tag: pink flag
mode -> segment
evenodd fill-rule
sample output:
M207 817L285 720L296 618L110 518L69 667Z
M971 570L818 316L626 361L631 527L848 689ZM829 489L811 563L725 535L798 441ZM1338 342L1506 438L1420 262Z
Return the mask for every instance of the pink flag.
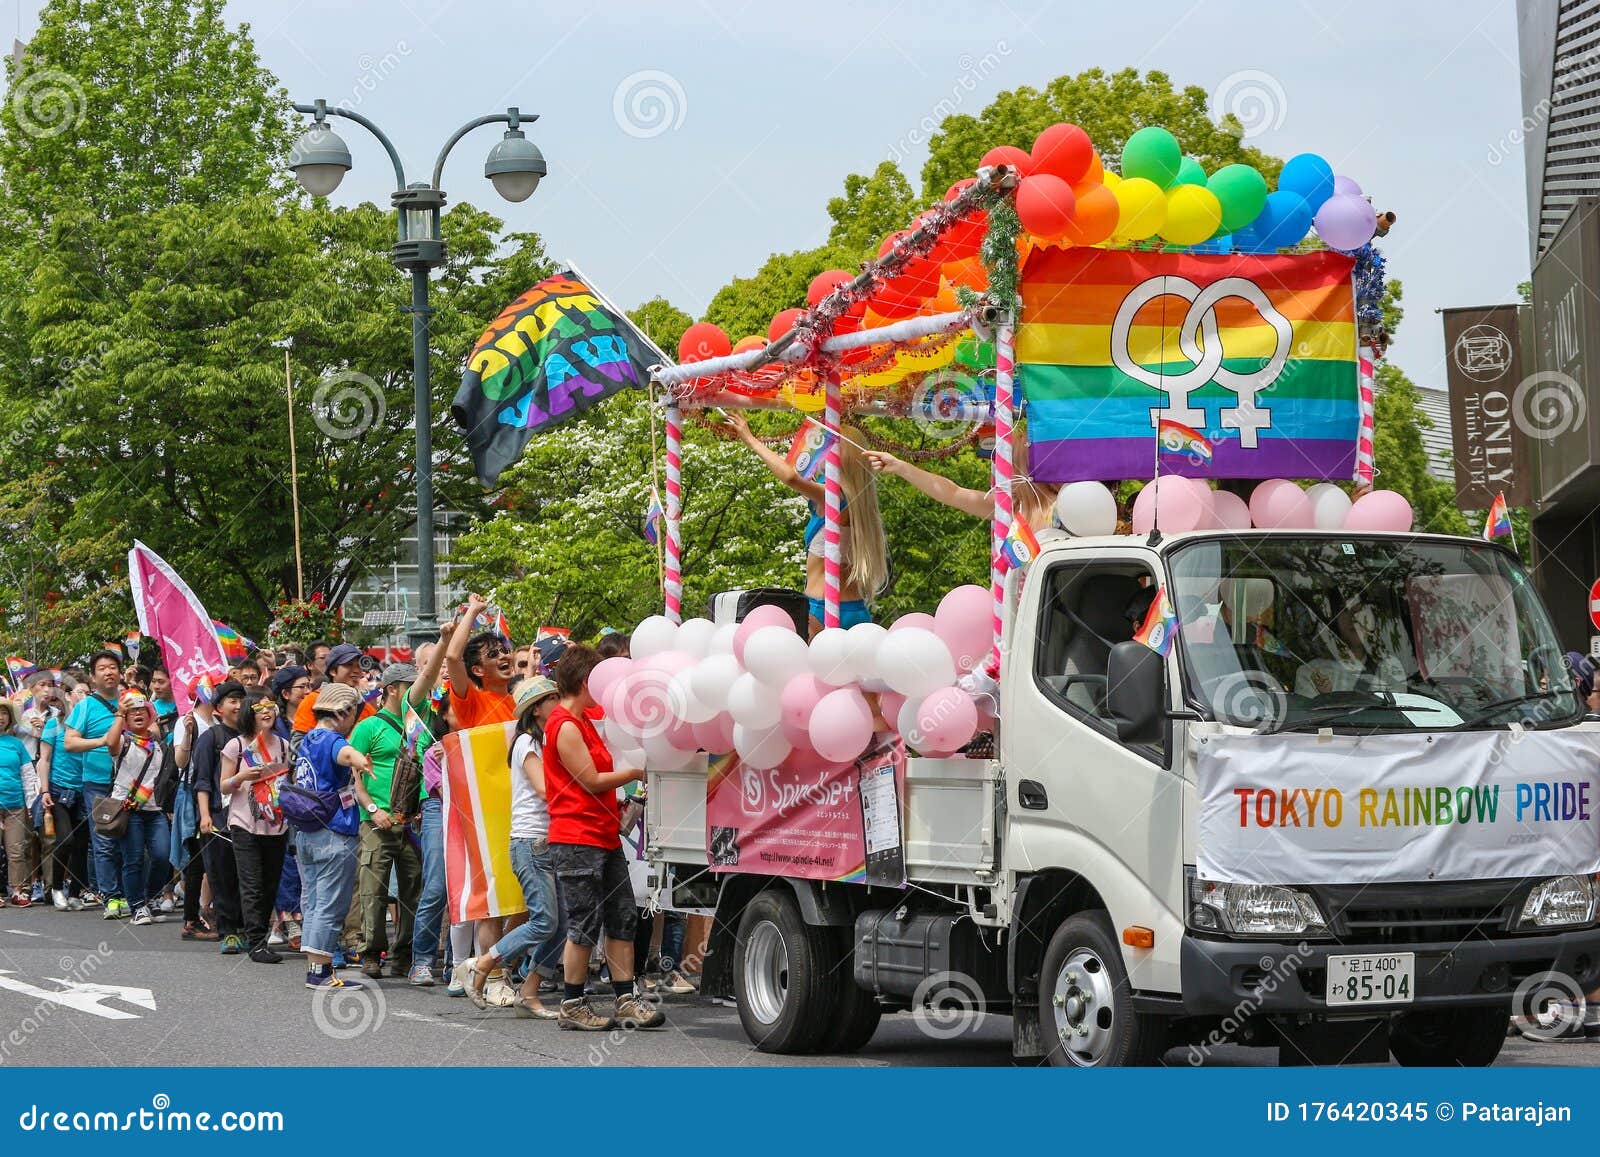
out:
M191 688L200 677L208 674L221 678L227 672L227 663L213 623L200 601L170 565L137 539L129 553L130 587L142 635L159 640L172 683L174 700L180 713L191 709Z

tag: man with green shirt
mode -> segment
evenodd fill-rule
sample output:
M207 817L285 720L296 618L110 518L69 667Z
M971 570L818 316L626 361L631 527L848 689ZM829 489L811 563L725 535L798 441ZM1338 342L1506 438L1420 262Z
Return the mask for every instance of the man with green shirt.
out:
M372 775L355 777L356 796L362 813L358 865L358 892L362 924L360 946L362 972L375 979L382 975L382 955L390 946L387 928L388 885L392 869L398 883L396 933L389 975L403 977L408 974L413 937L413 921L422 886L421 864L404 828L405 817L417 813L417 800L391 800L391 790L397 760L406 741L405 700L418 671L409 663L394 663L385 668L380 679L381 700L377 713L361 721L350 735L349 745L372 760Z

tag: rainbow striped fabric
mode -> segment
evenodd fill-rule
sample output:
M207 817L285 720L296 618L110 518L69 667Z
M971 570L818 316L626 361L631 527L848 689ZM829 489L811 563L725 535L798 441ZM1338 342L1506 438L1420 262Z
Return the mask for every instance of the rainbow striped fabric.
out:
M456 922L508 915L527 910L522 891L510 861L511 788L509 758L516 725L508 721L450 733L443 740L442 778L446 869L450 921Z
M247 658L250 650L254 648L254 643L241 635L229 625L213 618L212 622L225 657L229 659L240 659Z
M1035 249L1024 268L1017 360L1029 418L1030 472L1038 481L1116 480L1151 476L1161 446L1161 428L1184 427L1212 451L1208 461L1203 454L1169 455L1161 471L1215 477L1349 479L1353 471L1360 420L1352 259L1334 252L1281 255L1201 255L1052 247Z

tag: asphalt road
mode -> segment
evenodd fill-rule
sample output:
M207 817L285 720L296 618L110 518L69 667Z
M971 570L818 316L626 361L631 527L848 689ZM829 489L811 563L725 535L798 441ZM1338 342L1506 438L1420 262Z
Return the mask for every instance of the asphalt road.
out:
M695 997L668 999L668 1028L653 1032L579 1034L516 1016L511 1010L479 1011L466 1000L448 998L443 986L417 990L396 979L334 998L304 989L301 961L292 955L279 965L254 964L246 956L222 957L214 945L181 941L176 921L140 928L86 914L36 908L0 910L0 1065L274 1065L726 1065L1001 1066L1011 1064L1009 1018L991 1015L960 1026L957 1035L906 1014L887 1017L869 1047L850 1057L779 1058L760 1053L747 1044L734 1008ZM1536 1043L1510 1039L1498 1063L1521 1065L1600 1065L1600 1043ZM1274 1064L1271 1050L1223 1048L1207 1062L1218 1066ZM1168 1060L1184 1064L1182 1050Z

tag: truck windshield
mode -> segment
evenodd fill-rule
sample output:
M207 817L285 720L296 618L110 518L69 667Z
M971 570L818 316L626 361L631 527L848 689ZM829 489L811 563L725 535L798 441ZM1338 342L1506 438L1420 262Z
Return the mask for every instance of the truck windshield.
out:
M1334 728L1424 730L1566 725L1581 719L1583 708L1550 623L1525 571L1501 550L1465 542L1271 534L1247 534L1178 545L1169 556L1172 604L1179 621L1180 648L1190 703L1218 721L1270 731Z

